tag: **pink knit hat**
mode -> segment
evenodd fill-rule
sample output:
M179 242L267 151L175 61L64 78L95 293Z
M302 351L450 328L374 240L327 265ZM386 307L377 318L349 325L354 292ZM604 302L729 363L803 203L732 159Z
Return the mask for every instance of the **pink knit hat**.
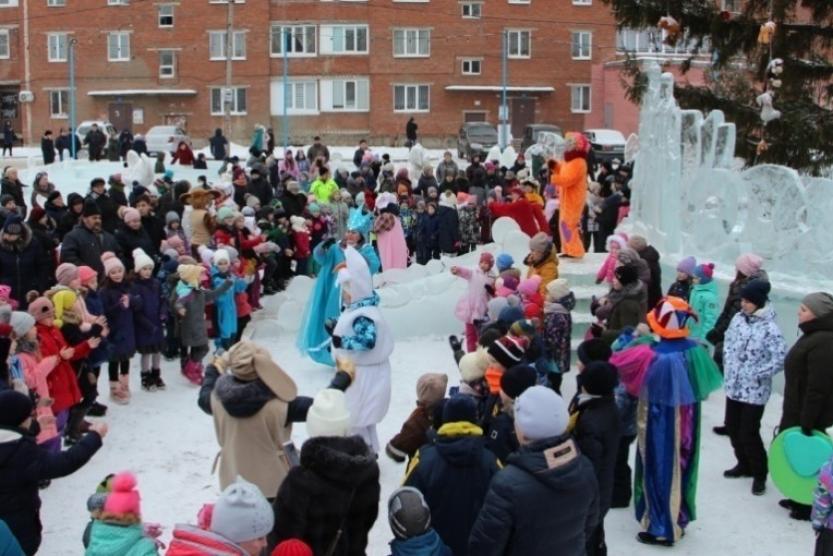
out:
M130 207L124 209L122 214L122 218L125 223L128 223L132 221L138 221L141 219L141 215L137 209Z
M539 290L541 282L541 278L538 274L531 277L521 280L517 291L523 296L531 296Z
M479 262L481 263L486 262L491 267L493 267L495 262L494 256L490 253L488 252L484 252L480 254Z
M179 236L173 235L165 240L168 246L176 251L181 254L185 254L185 248L184 241Z
M109 251L102 254L101 258L104 268L105 276L109 276L112 271L118 268L125 269L124 265L118 257L112 252Z
M67 286L74 280L79 278L79 269L75 264L69 263L62 263L57 268L55 272L55 279L59 285Z
M737 258L735 266L736 266L736 270L748 277L754 276L756 274L761 270L763 263L763 259L759 256L753 253L744 253Z
M129 472L117 473L110 481L111 491L107 496L104 506L104 512L122 516L131 514L137 518L141 516L140 505L140 497L139 493L136 489L137 482L135 476Z
M45 321L50 321L54 320L54 306L49 298L41 296L37 298L29 304L28 309L29 314L38 322Z
M7 304L12 307L13 310L16 310L18 306L18 301L11 298L11 287L4 284L0 284L0 302Z
M78 269L78 276L80 280L82 285L86 284L93 278L98 276L95 270L88 266L79 266Z

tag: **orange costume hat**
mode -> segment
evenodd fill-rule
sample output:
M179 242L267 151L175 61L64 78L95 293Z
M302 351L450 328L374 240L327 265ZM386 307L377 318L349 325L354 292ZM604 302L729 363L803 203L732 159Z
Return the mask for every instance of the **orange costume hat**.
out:
M662 299L653 310L648 313L647 317L647 321L654 333L665 339L678 339L687 337L690 331L687 326L690 319L698 320L691 308L682 298L671 296Z

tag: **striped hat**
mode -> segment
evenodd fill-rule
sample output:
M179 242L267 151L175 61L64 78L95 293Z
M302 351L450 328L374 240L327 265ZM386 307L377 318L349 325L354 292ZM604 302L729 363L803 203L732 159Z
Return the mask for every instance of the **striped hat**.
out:
M494 341L488 348L487 352L498 364L507 369L521 363L524 357L527 346L527 342L525 339L510 335L506 335Z

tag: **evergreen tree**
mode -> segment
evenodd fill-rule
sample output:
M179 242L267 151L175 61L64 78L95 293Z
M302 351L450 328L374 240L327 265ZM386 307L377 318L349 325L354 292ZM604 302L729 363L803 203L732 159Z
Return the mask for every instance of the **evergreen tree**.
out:
M743 157L749 165L764 162L782 164L814 174L825 172L833 166L833 113L830 109L833 92L833 66L830 61L833 38L833 0L746 0L740 3L740 13L721 12L720 0L605 0L611 7L620 28L644 29L658 26L661 19L670 15L672 23L679 23L681 40L691 41L695 55L710 49L712 63L703 86L677 85L675 93L682 107L704 110L721 109L737 127L737 155ZM644 88L644 80L638 65L632 58L626 65L625 76L628 80L630 99L638 101ZM780 116L764 121L772 116L757 103L767 91L771 96L773 109L780 112ZM737 88L738 72L747 77L747 91ZM690 59L681 65L684 72L690 68ZM783 61L780 69L776 67L779 60Z

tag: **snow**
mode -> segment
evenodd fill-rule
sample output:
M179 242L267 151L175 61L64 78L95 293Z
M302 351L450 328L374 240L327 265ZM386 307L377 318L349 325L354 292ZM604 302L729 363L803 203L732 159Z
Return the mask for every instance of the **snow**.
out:
M161 523L166 529L162 540L167 540L175 523L193 522L202 503L213 501L219 493L217 477L211 473L217 448L212 419L196 406L197 390L178 375L177 363L164 363L163 374L169 385L165 392L149 393L140 391L136 361L131 372L133 400L126 408L111 404L107 420L111 427L102 449L91 462L72 477L55 481L42 493L44 537L41 553L58 556L79 554L81 534L88 519L85 507L87 497L106 474L127 469L137 472L145 521ZM674 549L674 554L716 556L743 553L774 555L811 553L814 537L808 523L791 521L777 503L780 497L770 481L766 495L757 498L750 494L751 480L724 480L721 472L735 464L728 438L715 436L710 429L723 421L723 395L714 395L704 403L697 520L691 524L684 539ZM425 296L399 307L383 307L388 319L422 321L413 327L435 332L415 335L412 328L394 322L398 340L392 356L393 392L390 411L379 427L380 440L387 443L415 405L415 383L424 372L446 372L452 386L460 382L444 332L463 332L453 317L454 304L462 289L453 286L432 288ZM265 309L257 313L246 334L269 349L276 361L296 380L301 394L311 396L327 385L332 372L302 357L294 347L295 336L290 321L301 313L280 310L310 287L301 281L287 292L265 299ZM380 455L382 491L377 522L371 532L368 555L387 555L387 543L391 537L386 518L386 498L401 482L405 468ZM635 534L640 530L631 510L611 510L605 521L610 555L662 552L636 543ZM585 303L592 292L593 273L600 262L598 256L589 256L587 262L561 264L561 269L581 289ZM776 393L766 409L762 430L768 442L780 415L781 399ZM410 289L441 278L435 268L423 277L404 277ZM564 393L567 398L575 392L575 370L564 379ZM301 424L292 433L299 447L307 435ZM101 378L100 389L106 393L106 377Z

